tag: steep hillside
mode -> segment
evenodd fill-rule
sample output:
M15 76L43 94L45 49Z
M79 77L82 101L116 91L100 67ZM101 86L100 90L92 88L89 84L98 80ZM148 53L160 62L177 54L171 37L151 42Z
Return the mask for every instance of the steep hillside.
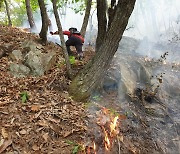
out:
M48 52L52 50L56 51L57 55L57 61L55 66L48 71L45 75L38 77L29 76L22 78L15 78L9 71L9 66L12 62L9 54L14 50L22 50L21 45L25 40L32 40L38 43L39 39L37 35L29 33L22 29L3 26L1 24L0 29L0 53L2 58L0 58L0 131L0 152L9 153L9 152L18 153L25 153L29 154L36 153L57 153L66 154L71 153L73 146L67 143L67 140L81 142L85 132L86 128L83 117L85 116L83 106L72 100L69 96L67 90L70 80L66 78L65 65L59 65L58 60L63 58L61 48L52 43L48 43L44 50ZM73 65L75 70L81 69L85 62L76 62L78 63Z

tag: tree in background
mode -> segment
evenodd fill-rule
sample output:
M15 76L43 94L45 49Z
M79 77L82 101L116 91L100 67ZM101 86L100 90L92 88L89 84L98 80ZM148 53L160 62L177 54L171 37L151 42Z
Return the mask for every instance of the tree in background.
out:
M47 42L47 38L48 24L48 18L46 9L45 5L44 0L38 0L38 3L40 8L42 23L42 27L40 32L39 35L42 40L42 41L45 45Z
M30 4L30 0L25 0L26 10L29 24L31 29L36 28L36 27L33 16L32 11Z
M7 0L4 0L5 5L6 9L6 11L8 18L8 25L11 26L12 26L12 21L11 20L9 8Z
M97 10L100 17L101 14L102 18L98 17L98 23L103 23L104 29L105 27L104 37L101 43L99 41L99 46L98 46L96 54L92 59L84 68L75 78L70 85L69 89L69 93L73 96L73 99L80 101L87 99L98 85L103 78L112 60L114 55L116 52L118 47L124 31L128 23L129 18L134 8L135 2L137 0L119 0L113 5L114 15L111 20L111 24L107 24L107 16L105 16L107 9L106 4L106 0L97 0ZM101 29L98 25L98 31ZM99 32L98 35L100 35Z
M68 77L71 78L72 76L72 72L70 63L68 53L67 51L65 42L63 32L62 27L58 13L56 3L57 5L57 0L52 0L53 5L53 9L57 25L58 29L59 36L61 41L61 44L65 59L67 69Z
M87 27L90 14L92 2L92 0L87 0L86 5L85 15L83 21L82 28L81 26L81 31L80 31L82 36L84 37L86 32Z

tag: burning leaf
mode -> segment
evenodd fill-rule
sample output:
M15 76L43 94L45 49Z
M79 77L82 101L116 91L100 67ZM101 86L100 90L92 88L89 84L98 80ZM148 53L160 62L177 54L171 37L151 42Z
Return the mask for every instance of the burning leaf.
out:
M96 154L96 146L95 141L93 144L94 154Z
M105 146L106 150L109 150L110 148L110 141L107 133L105 129L104 130L105 136L104 140L105 142Z
M117 123L117 121L119 117L117 115L113 120L113 122L111 122L110 127L111 134L112 134L117 130L115 130Z
M4 139L7 139L8 138L8 134L5 128L3 127L1 131L1 133Z

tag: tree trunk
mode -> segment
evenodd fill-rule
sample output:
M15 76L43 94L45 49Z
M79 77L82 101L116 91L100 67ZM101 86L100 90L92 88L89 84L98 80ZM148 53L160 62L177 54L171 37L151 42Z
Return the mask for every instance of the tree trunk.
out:
M38 0L38 2L40 9L42 21L42 27L39 35L42 40L42 42L46 44L47 40L47 36L48 24L48 18L46 9L45 5L44 0Z
M112 21L116 10L116 0L111 0L111 5L109 9L108 10L108 16L109 18L108 23L108 27L110 27Z
M91 8L92 0L87 0L86 8L85 15L83 21L82 27L81 30L81 34L84 38L86 31L87 27L90 14Z
M58 13L56 3L57 5L57 0L52 0L53 5L53 9L57 25L58 29L59 36L61 41L61 44L65 59L67 69L67 73L69 78L72 78L72 72L70 63L68 54L65 43L63 32L62 27Z
M80 101L82 101L88 98L99 83L103 78L109 66L118 47L124 31L128 23L128 20L133 10L135 3L136 0L119 0L113 21L112 20L111 26L107 32L106 36L96 55L93 58L85 67L76 77L72 82L69 88L69 92L73 97L73 99Z
M12 26L12 21L11 21L9 8L7 0L4 0L5 5L8 18L8 26Z
M97 0L97 11L98 27L98 32L96 42L96 52L99 51L100 46L102 43L104 39L106 33L107 25L107 19L106 15L107 5L107 0Z
M25 0L26 8L27 15L29 24L31 29L36 28L35 23L33 17L32 10L30 4L30 0Z

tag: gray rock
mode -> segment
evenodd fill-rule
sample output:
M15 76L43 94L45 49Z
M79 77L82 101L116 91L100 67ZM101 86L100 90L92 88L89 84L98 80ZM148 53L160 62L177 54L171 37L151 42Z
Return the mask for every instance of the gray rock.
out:
M26 55L26 59L27 59L25 63L26 63L26 65L30 67L32 75L39 76L44 75L44 73L48 71L54 64L56 60L55 61L56 56L55 52L51 52L46 54L47 53L41 53L41 51L36 49L37 50L31 51Z
M13 50L11 54L9 55L13 61L21 61L22 63L23 59L23 56L21 51L19 50Z
M19 64L13 63L11 64L10 65L10 70L11 74L15 76L16 77L24 77L29 75L30 73L30 69L26 66L22 64Z
M24 48L27 48L31 51L33 51L37 49L39 50L44 48L43 47L42 45L35 42L31 40L27 40L23 42L21 46Z
M128 36L123 36L120 42L119 46L118 51L125 54L137 54L135 52L138 47L140 43L140 41L133 38L127 37Z
M39 76L44 75L44 68L43 63L41 58L42 54L39 50L33 50L35 51L31 51L26 55L26 59L27 59L25 63L31 70L32 75Z
M22 43L23 50L23 54L22 52L18 50L14 50L11 54L10 56L13 61L20 63L21 64L13 64L10 66L10 70L12 74L15 74L15 76L24 76L28 75L39 76L43 75L55 64L56 60L56 53L53 51L46 53L41 52L44 50L43 46L31 40L28 40Z

